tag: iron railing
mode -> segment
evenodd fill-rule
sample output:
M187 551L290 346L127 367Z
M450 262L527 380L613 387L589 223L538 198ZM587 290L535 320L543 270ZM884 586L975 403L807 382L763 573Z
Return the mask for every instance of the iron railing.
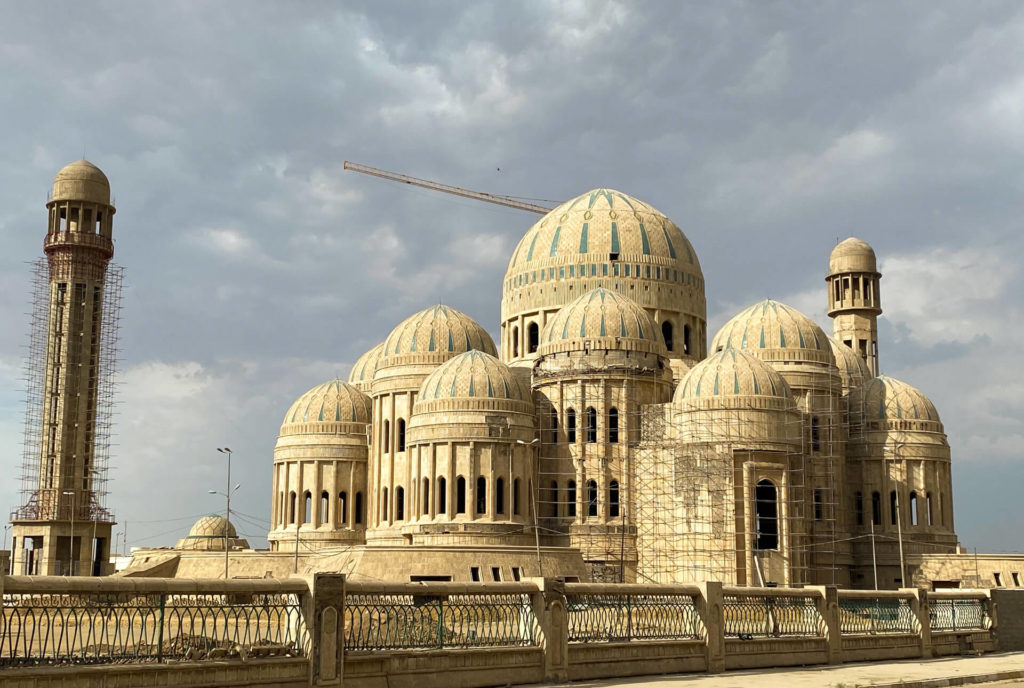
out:
M693 595L685 594L566 594L569 642L616 642L645 640L698 639L703 637L703 628Z
M931 631L936 632L944 632L968 630L986 630L992 625L987 600L974 598L929 598L929 616Z
M125 585L106 586L96 582L96 592L4 592L0 623L0 666L27 666L49 664L98 664L211 659L254 656L300 656L308 645L298 594L258 592L212 593L124 591Z
M513 592L503 593L413 594L381 592L346 595L345 604L345 648L350 650L532 646L538 644L537 625L529 594Z
M726 594L724 598L724 623L726 636L747 639L758 637L819 637L823 635L824 621L820 614L814 596L777 596L773 594Z
M881 634L918 633L917 619L909 599L888 597L846 598L841 597L839 601L840 619L840 629L842 634Z

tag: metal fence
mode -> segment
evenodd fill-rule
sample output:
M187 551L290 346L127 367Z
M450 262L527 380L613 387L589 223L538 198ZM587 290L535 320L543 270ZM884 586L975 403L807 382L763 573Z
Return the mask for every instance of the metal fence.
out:
M91 593L5 592L0 617L0 666L25 666L59 664L99 664L214 659L233 657L301 656L307 643L298 594L237 594L102 592Z
M824 621L820 614L814 597L790 596L726 594L724 598L724 620L726 636L747 639L758 637L818 637L823 635Z
M965 599L961 598L933 599L929 600L929 612L931 631L936 632L971 630L986 630L992 625L988 609L988 601L981 599Z
M905 598L877 597L866 598L839 598L841 634L881 634L918 633L916 616L909 600Z
M349 650L531 646L538 644L537 624L528 593L481 594L412 594L364 593L345 596L345 647Z
M693 595L654 594L620 595L612 594L567 594L568 630L568 642L609 642L643 640L684 639L697 639L703 636L703 628Z

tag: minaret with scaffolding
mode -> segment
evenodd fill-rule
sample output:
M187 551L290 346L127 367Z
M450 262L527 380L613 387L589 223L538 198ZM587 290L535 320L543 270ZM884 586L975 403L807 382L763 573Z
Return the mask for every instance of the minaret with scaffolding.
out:
M113 255L112 222L115 209L111 201L109 182L101 170L84 159L64 167L56 176L47 204L48 228L44 243L45 259L35 262L31 337L26 368L27 405L22 483L23 504L12 513L12 573L31 575L104 575L109 573L109 557L113 516L105 506L109 436L121 288L122 268L109 265Z
M882 312L879 287L880 274L877 270L875 253L868 244L857 238L851 237L839 243L832 251L829 261L829 273L826 278L828 285L828 314L833 320L835 338L858 353L865 362L873 376L879 375L878 351L877 318Z

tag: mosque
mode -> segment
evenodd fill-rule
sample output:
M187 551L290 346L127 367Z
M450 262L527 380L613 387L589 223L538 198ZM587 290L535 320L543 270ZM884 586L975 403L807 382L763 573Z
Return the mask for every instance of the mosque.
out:
M880 373L876 318L882 313L879 273L873 248L855 237L840 242L828 256L824 293L834 327L831 338L807 315L770 298L743 309L708 340L704 278L695 248L676 224L650 205L618 191L596 188L554 208L528 229L516 247L503 280L499 347L483 326L450 305L430 305L406 318L354 364L347 380L324 380L286 408L273 455L269 550L252 550L224 517L205 517L174 547L137 549L124 576L222 576L227 558L230 576L277 576L335 570L357 578L404 581L489 581L541 576L609 582L686 582L716 580L742 585L836 584L845 587L900 587L942 574L957 583L958 565L927 568L928 557L956 558L949 445L937 409L919 389ZM58 173L46 246L87 244L74 233L89 231L110 259L109 184L100 170L82 160ZM39 507L32 506L18 521L19 536L46 551ZM60 465L90 490L89 477L71 458ZM44 504L42 482L29 504ZM71 521L71 534L91 527Z

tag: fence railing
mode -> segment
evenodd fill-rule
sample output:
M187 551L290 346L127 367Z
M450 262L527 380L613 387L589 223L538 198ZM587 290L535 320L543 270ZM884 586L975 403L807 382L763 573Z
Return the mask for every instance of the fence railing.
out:
M839 616L841 633L845 635L906 634L919 633L919 624L912 604L913 596L906 593L873 591L869 592L839 591Z
M932 632L944 632L974 630L984 630L991 627L990 600L983 594L975 594L933 593L929 598L929 619Z
M730 587L724 590L724 624L726 636L748 639L762 637L821 637L824 633L824 621L818 608L818 602L821 598L821 594L807 590L742 588Z
M699 588L678 586L567 584L565 593L568 622L568 641L572 643L591 642L616 642L646 640L700 639L704 629L695 603L700 594Z
M101 664L135 662L161 662L168 659L193 660L256 656L301 656L306 649L306 638L299 597L307 590L303 581L213 581L14 577L6 577L0 619L0 666L28 666L46 664Z
M414 584L352 584L346 594L344 614L345 650L366 650L533 646L539 644L538 628L531 596L540 590L536 585L526 584L469 585L433 583L425 588Z

